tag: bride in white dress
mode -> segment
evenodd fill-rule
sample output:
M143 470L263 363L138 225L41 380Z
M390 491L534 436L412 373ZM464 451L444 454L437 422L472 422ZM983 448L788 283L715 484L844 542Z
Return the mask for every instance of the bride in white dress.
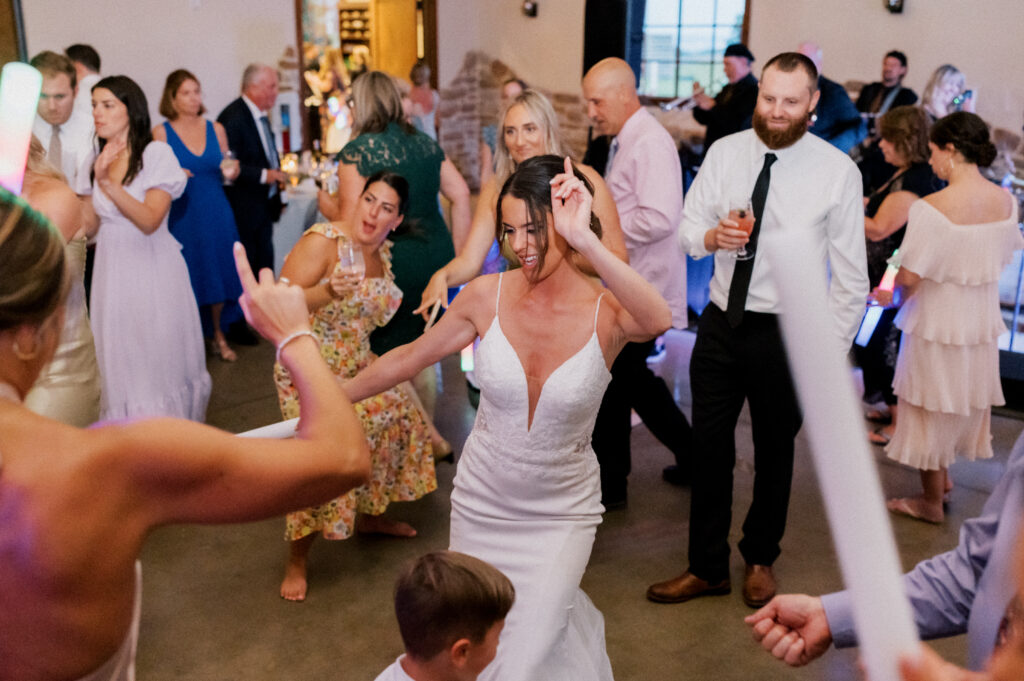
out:
M670 309L652 286L601 244L599 222L591 215L592 191L568 159L542 155L523 162L502 188L498 198L497 235L523 266L505 274L481 276L467 285L438 324L413 343L392 350L344 386L351 399L361 399L396 384L480 337L475 364L482 395L475 424L463 450L453 490L450 548L479 557L501 569L515 585L516 599L501 635L497 658L479 678L506 681L610 680L613 676L605 648L603 617L579 587L601 516L599 469L590 442L595 417L610 376L608 368L626 342L643 342L665 331L671 324ZM580 272L569 256L572 249L586 257L607 287Z

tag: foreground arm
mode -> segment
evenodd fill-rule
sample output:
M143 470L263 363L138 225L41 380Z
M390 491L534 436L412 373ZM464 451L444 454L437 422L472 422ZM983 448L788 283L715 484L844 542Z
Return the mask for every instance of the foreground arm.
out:
M787 594L774 597L768 604L743 620L750 626L755 640L775 657L794 667L804 665L823 655L833 640L821 599L805 595Z
M129 470L129 477L150 525L177 522L220 523L264 518L325 501L363 482L369 476L369 454L360 421L329 368L323 363L314 341L306 335L285 344L280 356L300 394L303 412L294 441L242 439L199 424L174 420L157 420L100 429L96 435L107 438L116 456ZM301 292L297 288L274 283L271 271L264 268L257 283L245 259L244 250L236 244L235 259L245 292L239 300L248 321L275 345L293 333L309 329Z
M493 290L487 293L482 292L489 286L478 279L467 285L455 300L447 313L441 317L440 321L411 343L395 348L379 358L355 377L344 384L344 390L354 403L413 378L422 369L439 361L446 356L459 351L471 343L478 335L475 319L480 311L493 309Z
M551 198L555 228L569 244L592 264L597 274L616 298L621 307L616 320L624 335L624 341L639 342L648 340L666 331L672 324L671 310L655 288L638 273L607 249L590 229L590 218L593 199L582 182L573 174L571 160L565 158L565 172L553 178Z
M904 654L900 661L900 670L902 681L986 681L996 678L993 674L973 672L964 669L946 661L928 646L921 644L917 654Z
M441 165L440 172L440 191L451 203L451 231L455 253L461 253L470 234L471 213L470 202L470 191L464 179L450 159L445 158Z

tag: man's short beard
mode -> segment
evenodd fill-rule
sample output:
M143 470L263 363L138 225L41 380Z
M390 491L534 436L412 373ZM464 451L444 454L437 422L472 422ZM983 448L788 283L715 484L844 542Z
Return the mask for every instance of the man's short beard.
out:
M786 128L780 130L770 128L767 123L767 119L755 111L752 120L752 126L757 135L766 146L772 149L780 149L788 147L795 143L808 131L810 114L790 122Z

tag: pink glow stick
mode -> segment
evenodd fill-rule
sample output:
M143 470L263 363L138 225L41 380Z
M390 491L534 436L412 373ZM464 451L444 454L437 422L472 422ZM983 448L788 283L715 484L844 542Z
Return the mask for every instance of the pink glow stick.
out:
M33 121L35 116L42 83L42 76L40 72L27 64L16 62L9 62L0 72L0 185L16 194L20 194L24 178L25 166L31 138Z

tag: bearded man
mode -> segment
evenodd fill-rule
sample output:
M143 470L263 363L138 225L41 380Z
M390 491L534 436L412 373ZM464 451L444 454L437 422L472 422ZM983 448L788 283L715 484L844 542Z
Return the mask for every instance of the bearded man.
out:
M693 459L688 568L681 576L649 587L647 597L654 602L675 603L731 591L728 535L730 530L735 450L734 431L744 400L749 401L755 455L753 496L738 547L746 562L742 600L750 607L761 607L776 594L773 567L785 529L793 466L794 440L802 422L778 325L780 301L771 273L772 264L757 245L783 234L798 234L814 257L806 266L828 268L832 273L829 294L835 332L849 346L860 322L868 289L860 173L848 156L818 137L807 134L809 118L819 99L816 67L805 55L791 52L776 56L763 67L752 129L724 137L711 147L686 199L679 235L683 249L698 258L714 253L715 269L710 288L711 302L702 314L690 366L693 401ZM730 207L749 201L755 221L749 236L729 214ZM754 257L740 260L736 252L743 245Z

